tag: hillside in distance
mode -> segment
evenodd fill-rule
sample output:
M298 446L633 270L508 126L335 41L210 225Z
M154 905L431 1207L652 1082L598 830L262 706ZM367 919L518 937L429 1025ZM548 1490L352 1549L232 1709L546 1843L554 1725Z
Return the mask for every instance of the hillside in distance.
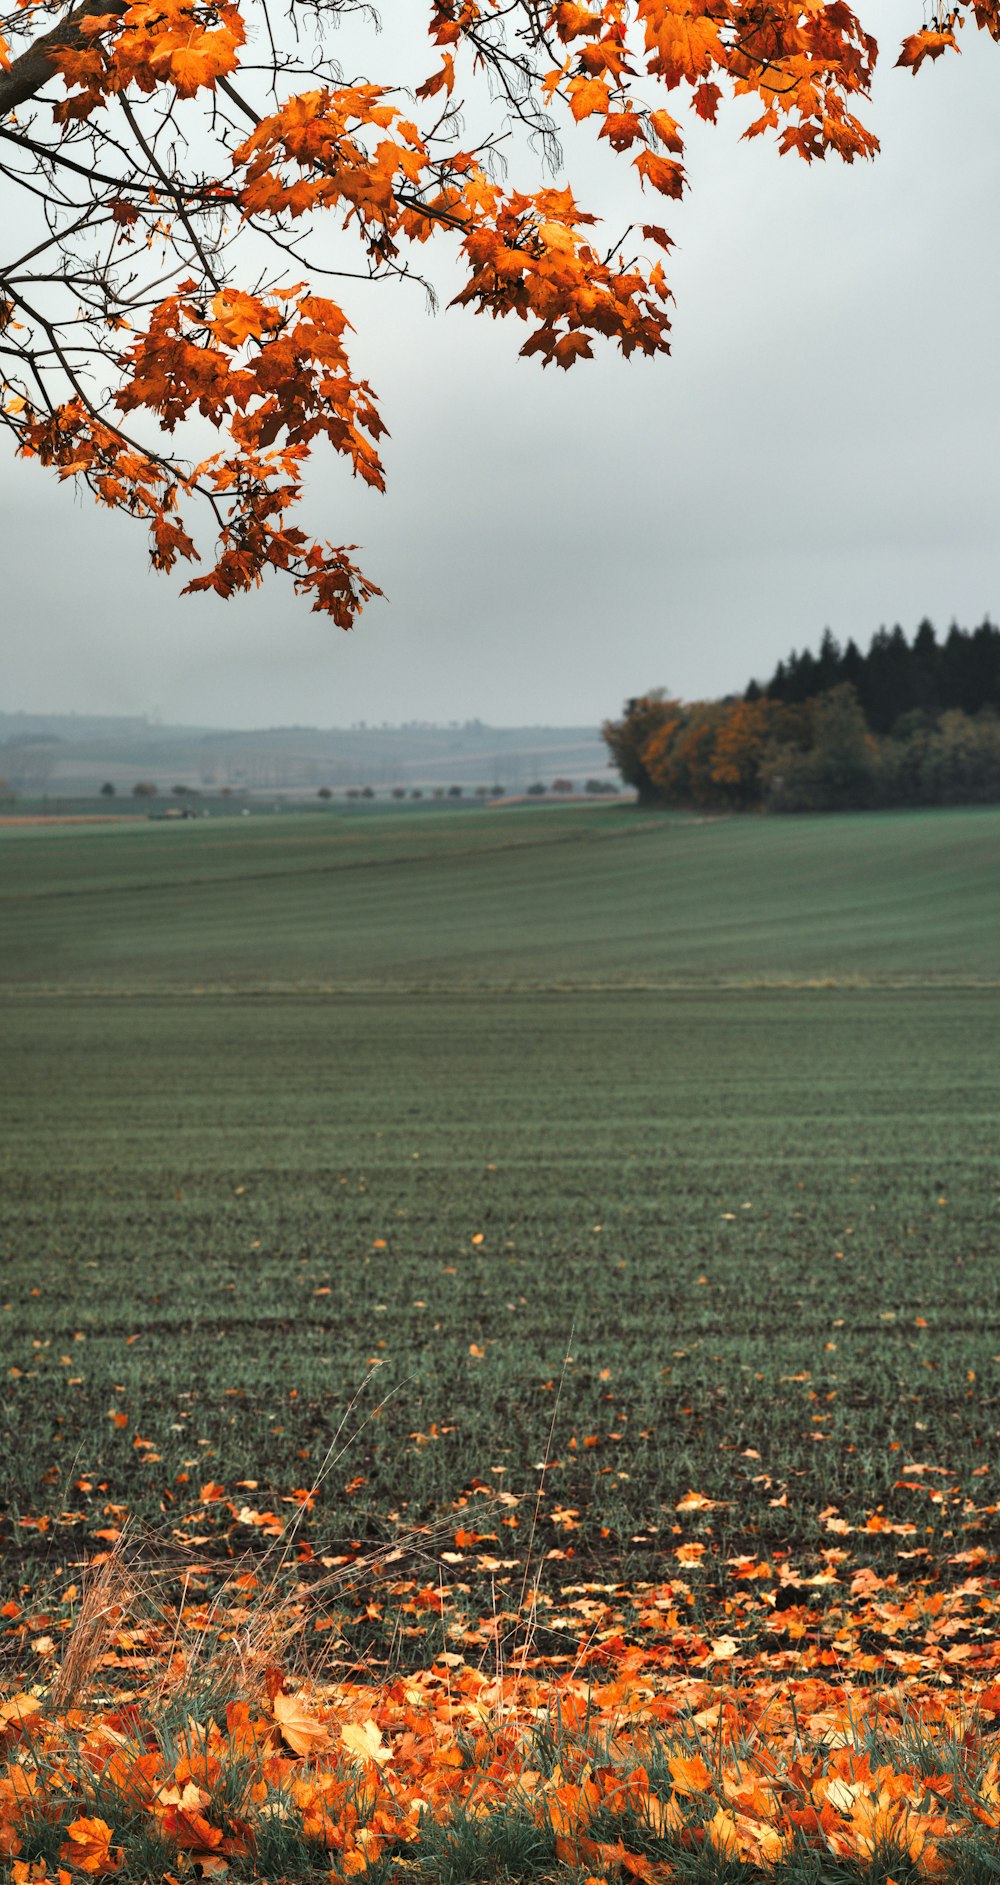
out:
M94 795L106 781L126 794L138 780L148 780L165 792L177 784L210 793L226 788L282 795L369 786L375 789L498 786L510 795L522 792L535 781L566 777L581 789L587 778L607 775L608 754L597 727L491 727L477 720L442 725L414 722L400 726L357 724L349 728L233 729L161 725L146 717L23 714L0 712L0 777L22 795Z

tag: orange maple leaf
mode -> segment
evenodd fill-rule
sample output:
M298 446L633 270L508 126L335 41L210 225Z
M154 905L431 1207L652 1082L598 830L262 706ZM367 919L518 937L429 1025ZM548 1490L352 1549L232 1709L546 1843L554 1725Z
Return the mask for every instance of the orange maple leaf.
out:
M556 9L555 17L557 30L561 39L565 40L584 35L595 35L601 31L601 16L572 0L562 0Z
M98 1876L116 1872L121 1862L121 1851L112 1857L110 1846L112 1828L101 1818L83 1816L71 1822L66 1829L68 1838L61 1848L60 1857L87 1874Z
M710 1785L710 1775L706 1763L700 1754L690 1756L678 1755L670 1758L668 1764L674 1791L681 1796L707 1792Z
M642 121L634 111L625 112L608 112L599 134L602 139L607 139L611 144L613 149L620 152L643 137Z
M941 31L925 28L907 37L903 42L897 66L910 67L915 74L925 59L936 60L949 48L959 50L954 35L951 31Z
M669 150L678 155L683 151L683 141L676 121L666 110L658 109L649 113L649 121L661 143Z
M443 88L449 96L454 89L455 77L454 56L447 52L442 55L441 67L416 89L415 97L428 100Z
M594 78L575 78L568 85L567 92L573 117L578 121L597 112L606 112L610 103L610 92L608 86L601 80Z
M678 199L682 194L685 180L683 167L673 159L661 157L647 149L632 160L641 177L660 193Z

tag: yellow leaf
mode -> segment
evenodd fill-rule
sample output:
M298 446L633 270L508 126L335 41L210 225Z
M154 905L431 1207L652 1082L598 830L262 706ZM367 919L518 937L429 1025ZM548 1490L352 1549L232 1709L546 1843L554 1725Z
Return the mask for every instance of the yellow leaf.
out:
M38 1698L26 1692L19 1692L0 1705L0 1728L15 1724L20 1724L40 1710L41 1704Z
M374 1761L382 1764L392 1759L392 1749L383 1742L380 1730L372 1720L361 1723L348 1723L341 1728L341 1744L355 1758Z
M705 1823L704 1830L708 1838L720 1854L730 1857L737 1857L739 1852L739 1836L735 1820L720 1807L711 1820Z
M308 1712L304 1699L300 1696L287 1696L279 1692L274 1698L273 1707L274 1718L286 1743L297 1754L304 1756L330 1746L330 1736L328 1728Z

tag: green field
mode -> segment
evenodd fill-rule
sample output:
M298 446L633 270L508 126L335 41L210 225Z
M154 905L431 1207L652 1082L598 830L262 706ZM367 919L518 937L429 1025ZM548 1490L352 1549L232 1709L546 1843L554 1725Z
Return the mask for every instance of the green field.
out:
M383 812L204 821L174 826L136 823L75 831L6 828L1 834L4 985L137 993L217 988L286 991L528 988L805 980L1000 981L998 940L1000 817L994 809L778 820L673 818L622 807Z
M1000 812L985 810L781 820L684 820L611 807L344 816L0 832L4 1383L7 1582L61 1575L128 1507L166 1541L217 1536L225 1501L198 1494L211 1481L239 1508L287 1516L293 1488L307 1488L351 1397L377 1363L304 1531L316 1551L337 1554L446 1515L476 1481L506 1496L478 1522L494 1564L523 1555L542 1459L548 1459L534 1554L573 1553L582 1577L648 1574L675 1545L676 1504L691 1487L723 1503L710 1520L706 1569L743 1550L810 1557L830 1541L817 1516L831 1507L852 1525L877 1508L917 1529L903 1544L944 1556L975 1543L997 1462L1000 1350L998 1027L1000 1016ZM898 1487L901 1463L939 1465L943 1502ZM225 1509L228 1535L251 1544L261 1528Z

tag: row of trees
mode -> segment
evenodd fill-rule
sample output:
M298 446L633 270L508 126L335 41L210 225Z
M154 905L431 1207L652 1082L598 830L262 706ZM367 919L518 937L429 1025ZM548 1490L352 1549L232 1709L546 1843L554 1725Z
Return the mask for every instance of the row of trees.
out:
M426 794L419 786L408 790L402 786L392 787L389 796L396 800L409 799L420 800L426 795L435 799L448 798L455 799L464 797L465 788L458 783L447 787L439 786L429 789ZM526 796L536 798L547 796L550 792L557 796L573 795L577 789L573 781L559 776L549 785L542 781L536 781L527 787ZM582 788L586 794L600 796L617 795L619 788L612 779L589 778ZM478 785L471 796L481 800L498 799L506 796L507 788L499 783L492 786ZM345 795L348 799L376 796L372 787L346 789ZM317 796L325 801L335 796L329 787L321 787Z
M458 783L426 789L393 786L387 795L394 800L421 800L426 796L438 800L445 798L460 799L464 797L466 788ZM548 785L540 780L528 786L526 795L533 797L574 794L577 788L572 780L559 776ZM597 796L617 795L619 788L611 778L589 778L582 788L586 794ZM491 786L483 784L476 787L470 796L482 800L506 797L507 787L497 783ZM132 796L139 799L150 799L159 796L159 787L154 781L140 780L131 787ZM347 787L342 795L349 800L374 799L377 795L375 788L367 785L362 787ZM197 788L176 783L171 789L171 795L178 798L198 799L203 796ZM107 798L117 797L117 790L113 782L107 781L100 787L100 796ZM330 802L335 796L333 789L322 785L316 795L321 801ZM233 796L232 787L222 787L218 795L225 798ZM0 780L0 794L6 783Z
M780 662L770 680L763 686L752 680L744 698L751 703L762 697L791 704L802 704L843 684L853 687L869 728L878 735L890 733L899 719L917 710L936 719L954 708L971 717L987 706L1000 712L1000 629L987 619L971 632L954 624L940 643L930 620L922 620L910 645L901 627L877 630L865 654L851 638L843 649L827 629L817 655L806 649Z
M974 715L952 707L937 718L918 708L894 719L891 733L880 735L871 728L854 686L842 682L804 702L792 703L762 695L752 699L683 703L658 691L627 701L621 720L605 722L603 734L623 779L636 789L641 803L729 810L819 811L918 805L1000 802L1000 717L988 706Z

